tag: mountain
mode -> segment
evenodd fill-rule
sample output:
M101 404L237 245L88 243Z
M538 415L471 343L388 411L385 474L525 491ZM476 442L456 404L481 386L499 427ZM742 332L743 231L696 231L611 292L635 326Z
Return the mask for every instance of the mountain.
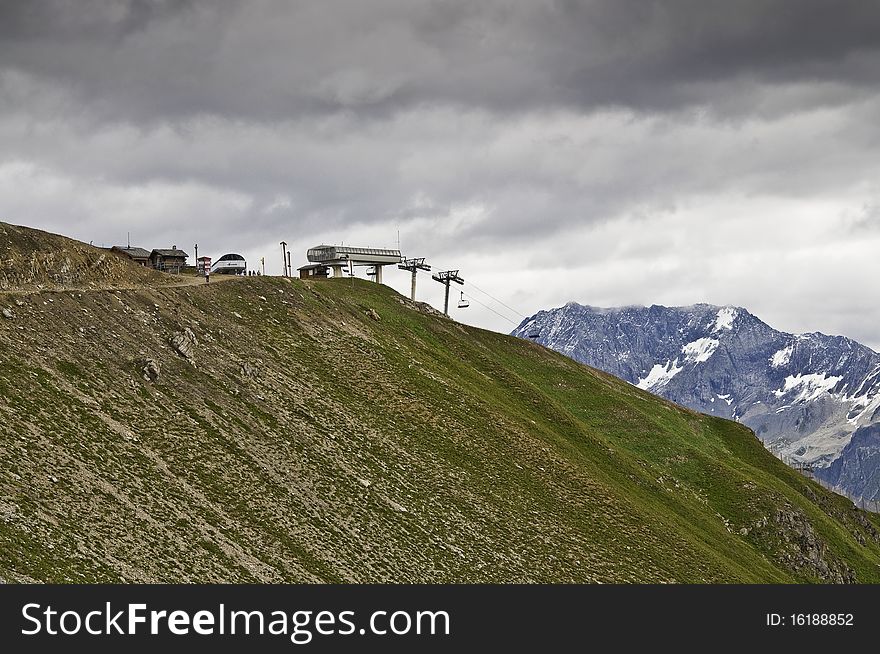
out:
M457 324L381 285L359 280L305 281L266 277L188 284L180 276L154 285L134 268L114 271L115 288L82 275L45 289L12 288L0 300L0 580L61 582L880 582L880 519L780 463L742 424L693 412L533 343ZM43 238L38 247L57 251L68 242ZM98 261L102 251L85 248L86 259ZM23 257L43 261L46 250Z
M853 434L852 438L841 454L830 466L816 471L817 476L835 488L844 490L854 497L877 501L876 489L880 486L880 423L865 427L861 427Z
M776 455L796 463L825 468L841 456L857 429L880 422L880 354L848 338L817 333L795 335L776 331L743 308L702 305L672 308L660 306L604 309L571 303L561 308L541 312L525 321L513 332L516 336L531 337L539 343L691 409L736 420L750 427ZM861 498L880 499L876 459L865 459L866 469L856 472L861 464L852 460L840 488Z

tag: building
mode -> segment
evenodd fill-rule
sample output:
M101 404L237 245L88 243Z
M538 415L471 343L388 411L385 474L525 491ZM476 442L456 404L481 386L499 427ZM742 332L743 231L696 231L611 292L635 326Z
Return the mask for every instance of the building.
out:
M322 264L333 269L334 277L340 277L345 266L367 266L373 269L371 274L375 276L375 281L382 284L382 271L384 266L399 264L402 260L400 250L325 245L320 245L308 250L307 257L310 262Z
M229 253L220 257L210 268L211 273L226 274L243 275L247 273L247 264L245 259L242 255L235 253Z
M210 273L212 264L212 257L203 256L198 258L197 263L197 273L203 275L207 273Z
M175 245L170 249L154 249L150 255L150 263L154 269L166 272L178 273L186 266L186 262L188 255L185 251L177 249Z
M113 246L110 251L117 255L128 259L142 266L150 266L151 264L150 258L152 254L147 250L142 248L134 247Z
M298 268L300 279L314 279L321 278L325 279L329 277L330 270L328 266L321 264L312 264L304 266Z

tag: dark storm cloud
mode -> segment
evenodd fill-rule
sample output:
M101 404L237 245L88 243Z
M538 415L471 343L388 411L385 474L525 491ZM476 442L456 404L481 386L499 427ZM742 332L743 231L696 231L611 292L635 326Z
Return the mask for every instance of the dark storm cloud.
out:
M873 3L856 0L712 0L472 1L276 2L105 0L65 1L4 2L0 14L0 58L4 67L65 85L108 117L146 122L208 113L244 119L275 120L344 109L371 118L426 104L451 104L507 113L551 107L584 110L620 105L641 110L670 110L701 104L730 115L749 114L765 101L769 85L824 82L829 86L811 98L816 103L839 103L876 83L880 72L880 14ZM771 111L788 111L792 106L770 106Z
M143 29L155 21L175 16L191 4L189 0L86 0L45 0L30 2L17 2L13 0L0 5L0 37L21 42L33 39L70 41L78 41L99 39L118 43L122 37Z
M283 237L300 253L321 239L390 246L399 230L408 253L430 257L437 266L461 267L484 287L504 287L526 312L572 299L596 304L717 302L744 304L785 328L842 330L870 341L880 309L864 308L863 291L847 281L866 277L880 238L880 162L875 155L880 139L880 10L874 2L854 0L479 0L326 0L310 2L279 0L0 0L0 217L101 243L122 242L129 230L143 243L202 243L203 248L240 247L252 261L273 252ZM510 326L475 305L472 320L501 329ZM769 298L766 277L781 280Z

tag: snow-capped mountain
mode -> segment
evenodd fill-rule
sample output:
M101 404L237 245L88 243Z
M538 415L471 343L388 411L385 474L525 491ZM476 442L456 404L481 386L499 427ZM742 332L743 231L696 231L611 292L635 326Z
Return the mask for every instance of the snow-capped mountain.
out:
M826 467L839 458L858 428L880 422L880 354L850 339L817 333L794 335L775 330L742 308L704 305L671 308L660 306L605 309L570 303L560 308L541 312L525 320L512 334L531 339L591 366L610 372L637 386L695 410L737 420L751 427L770 449L784 459ZM880 496L876 471L865 471L864 478L875 479L871 495ZM853 464L847 467L849 484L855 486Z

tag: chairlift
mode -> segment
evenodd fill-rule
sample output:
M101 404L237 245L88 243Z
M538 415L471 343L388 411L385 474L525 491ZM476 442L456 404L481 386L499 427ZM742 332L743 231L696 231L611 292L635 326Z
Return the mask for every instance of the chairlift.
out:
M458 308L463 309L463 308L467 308L471 305L470 304L469 300L464 297L464 294L462 290L461 294L460 299L458 303Z

